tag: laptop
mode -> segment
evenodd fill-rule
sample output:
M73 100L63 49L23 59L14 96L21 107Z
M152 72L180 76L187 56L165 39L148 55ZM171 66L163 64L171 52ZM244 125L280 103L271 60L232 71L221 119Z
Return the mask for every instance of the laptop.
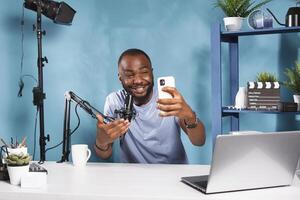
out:
M182 177L181 181L192 187L201 191L206 194L254 189L267 188L281 186L287 186L291 184L296 170L298 160L300 156L300 131L289 131L287 132L255 133L245 133L238 135L218 135L215 143L210 171L209 175L203 176Z

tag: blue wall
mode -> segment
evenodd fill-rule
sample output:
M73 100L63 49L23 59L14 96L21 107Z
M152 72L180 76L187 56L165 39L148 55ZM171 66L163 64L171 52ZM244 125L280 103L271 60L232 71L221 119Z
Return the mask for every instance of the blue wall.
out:
M87 0L83 1L65 0L77 11L72 26L59 26L43 16L43 28L48 32L43 41L43 55L48 56L49 62L44 68L44 87L47 97L45 101L45 133L50 134L51 140L46 147L50 147L62 141L64 102L64 91L71 90L88 101L102 111L105 96L112 91L119 89L121 86L117 78L117 58L123 50L134 47L142 49L149 53L153 63L155 77L166 75L175 75L177 87L205 124L207 132L207 141L204 147L195 147L190 144L187 137L183 134L183 140L191 163L209 163L211 159L211 126L210 63L210 27L212 23L222 21L223 13L213 7L211 0L191 0L187 1L177 0L113 0L109 1L99 0ZM35 107L32 104L32 89L36 84L32 79L24 77L25 87L22 98L17 97L21 55L21 30L20 21L22 13L22 1L14 0L0 6L0 91L1 97L0 112L0 136L8 141L11 136L20 138L27 136L30 152L33 153ZM240 40L241 45L240 52L240 85L245 87L247 80L253 80L258 72L265 70L276 73L282 72L285 67L292 66L298 58L298 50L300 46L298 34L263 36L255 37L245 37ZM276 116L254 115L242 116L241 130L261 130L265 131L282 130L299 128L299 123L293 115ZM35 21L35 13L25 9L24 42L24 63L23 74L30 74L37 77L37 69L36 65L37 51L36 35L32 30L32 25ZM96 122L80 109L81 125L72 138L72 143L88 143L91 149L94 142ZM288 7L292 5L292 1L273 0L268 6L283 20ZM228 88L228 73L227 56L224 56L223 80L225 92ZM58 160L61 156L61 147L47 152L47 160ZM76 114L72 112L71 126L75 127L77 123ZM286 100L292 100L291 93L283 91ZM118 161L117 150L111 161ZM39 160L39 148L36 152L35 158ZM97 157L93 156L92 161L100 161ZM225 94L223 101L229 103ZM37 148L38 142L39 129L37 129ZM228 48L224 46L224 55ZM243 27L247 29L246 22Z

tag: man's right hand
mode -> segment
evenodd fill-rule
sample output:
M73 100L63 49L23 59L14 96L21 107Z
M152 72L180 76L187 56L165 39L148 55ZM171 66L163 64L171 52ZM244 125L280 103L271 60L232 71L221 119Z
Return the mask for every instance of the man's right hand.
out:
M103 121L103 117L101 115L97 115L98 122L97 123L97 132L96 141L97 145L104 147L111 144L115 140L126 133L127 132L130 125L130 122L127 120L122 119L118 119L107 124L106 125Z

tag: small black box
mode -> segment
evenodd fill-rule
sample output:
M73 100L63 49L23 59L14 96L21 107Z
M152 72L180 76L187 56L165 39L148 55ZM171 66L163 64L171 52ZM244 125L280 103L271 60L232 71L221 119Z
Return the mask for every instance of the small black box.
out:
M296 112L298 107L298 104L293 102L280 102L278 108L279 111L284 112Z

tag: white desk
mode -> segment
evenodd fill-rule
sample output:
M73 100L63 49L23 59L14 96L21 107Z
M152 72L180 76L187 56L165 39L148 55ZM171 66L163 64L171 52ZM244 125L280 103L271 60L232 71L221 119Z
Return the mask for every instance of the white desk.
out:
M68 163L58 164L52 162L48 162L43 165L48 171L48 183L47 187L38 189L25 189L18 186L11 185L7 182L0 181L0 200L10 200L14 199L23 200L75 200L79 199L88 200L113 200L117 199L132 200L144 200L166 199L187 200L192 199L196 200L205 199L227 200L228 199L233 200L237 199L242 200L246 199L253 200L265 199L280 200L300 200L300 181L296 175L293 186L246 191L206 195L180 182L180 178L184 176L203 175L208 174L209 166L199 165L154 165L132 164L100 163L89 163L87 167L82 169L77 169Z

